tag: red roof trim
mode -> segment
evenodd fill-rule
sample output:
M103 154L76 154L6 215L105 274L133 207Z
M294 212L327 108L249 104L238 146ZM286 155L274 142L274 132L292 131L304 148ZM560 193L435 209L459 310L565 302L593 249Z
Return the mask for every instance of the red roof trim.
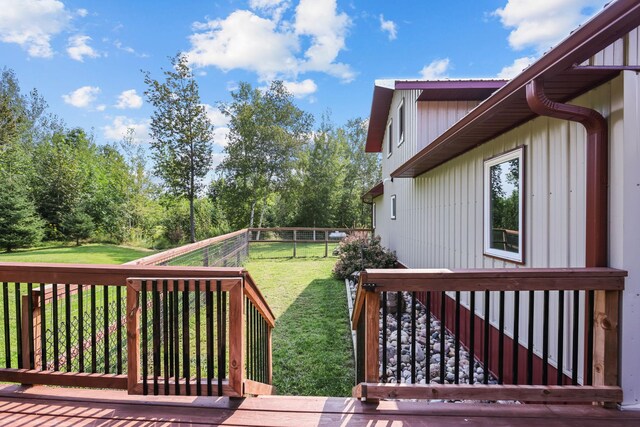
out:
M363 202L367 203L371 203L373 199L383 194L384 192L384 186L383 181L380 181L365 193L363 194L361 198Z

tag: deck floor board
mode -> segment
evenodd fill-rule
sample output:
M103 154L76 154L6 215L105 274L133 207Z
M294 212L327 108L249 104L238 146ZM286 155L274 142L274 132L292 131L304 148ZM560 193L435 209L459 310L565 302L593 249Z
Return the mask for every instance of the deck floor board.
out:
M348 398L299 397L275 396L240 399L173 396L128 396L125 392L38 387L0 386L0 426L108 426L192 425L257 426L399 426L408 425L451 426L466 425L495 427L519 425L552 427L561 426L640 426L640 412L609 410L594 406L574 405L510 405L471 403L404 402L383 401L376 405L367 404Z

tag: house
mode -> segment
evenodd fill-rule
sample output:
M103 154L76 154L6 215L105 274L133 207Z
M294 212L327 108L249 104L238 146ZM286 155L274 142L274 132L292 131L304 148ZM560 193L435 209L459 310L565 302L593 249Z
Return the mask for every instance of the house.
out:
M363 197L372 204L375 230L384 245L397 252L400 263L409 268L514 268L611 267L628 271L621 303L619 379L624 395L623 407L640 409L640 237L640 28L640 1L620 0L613 2L512 80L377 81L374 88L366 151L382 155L383 181ZM553 344L549 350L552 365L559 359ZM535 354L541 353L540 337L534 337ZM586 334L582 328L579 346L583 348ZM558 300L551 300L552 313L557 311ZM562 301L569 309L573 301Z

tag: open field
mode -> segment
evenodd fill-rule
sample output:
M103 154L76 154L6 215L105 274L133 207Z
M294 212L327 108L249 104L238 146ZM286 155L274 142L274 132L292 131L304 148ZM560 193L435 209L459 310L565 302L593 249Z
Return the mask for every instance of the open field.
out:
M87 244L80 246L64 246L64 245L31 249L19 250L9 253L0 253L0 262L31 262L54 263L102 264L120 264L152 254L155 252L147 249L121 246L106 244Z

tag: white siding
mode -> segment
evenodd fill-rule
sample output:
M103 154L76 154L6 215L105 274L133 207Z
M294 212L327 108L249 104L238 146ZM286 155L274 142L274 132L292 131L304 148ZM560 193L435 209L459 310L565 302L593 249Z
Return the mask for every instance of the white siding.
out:
M417 150L420 150L429 144L479 104L479 101L419 101L417 107L418 116L417 121L418 136L417 143Z

